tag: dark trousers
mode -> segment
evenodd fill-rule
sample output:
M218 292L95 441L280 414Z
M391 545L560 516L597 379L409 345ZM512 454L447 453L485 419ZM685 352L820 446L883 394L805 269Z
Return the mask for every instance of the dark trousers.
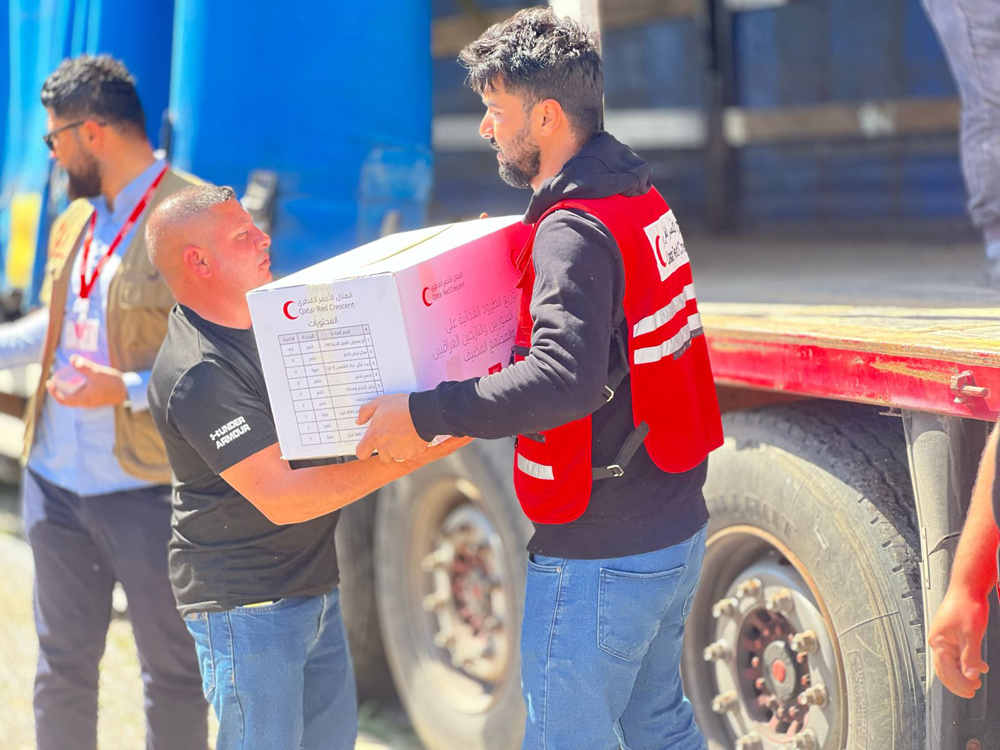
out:
M167 548L170 532L169 488L164 486L85 498L52 484L29 471L24 476L24 520L35 563L35 619L40 648L34 696L37 750L96 750L98 695L98 666L104 650L112 609L112 592L115 581L121 582L128 598L129 613L138 650L144 689L148 750L205 750L207 746L207 712L194 644L177 610L168 579Z

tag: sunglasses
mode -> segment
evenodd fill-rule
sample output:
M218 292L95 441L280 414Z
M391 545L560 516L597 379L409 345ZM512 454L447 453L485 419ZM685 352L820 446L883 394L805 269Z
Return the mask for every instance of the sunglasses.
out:
M84 118L54 129L42 136L42 138L50 152L54 150L55 140L55 136L62 132L79 127L93 118ZM94 120L100 126L106 126L105 122Z

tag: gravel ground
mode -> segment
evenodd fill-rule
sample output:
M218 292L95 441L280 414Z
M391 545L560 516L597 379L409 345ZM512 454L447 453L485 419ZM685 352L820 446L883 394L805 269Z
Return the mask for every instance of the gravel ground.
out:
M17 489L10 485L0 485L0 589L0 721L0 747L4 750L31 750L34 746L34 726L31 702L33 674L37 657L37 643L34 632L31 601L33 574L30 549L20 536L20 519L17 513ZM142 690L134 642L128 618L118 617L113 620L108 637L106 652L100 666L99 728L99 750L139 750L144 747L144 725L142 711ZM420 746L398 706L384 706L365 704L360 711L362 730L356 750L419 750Z

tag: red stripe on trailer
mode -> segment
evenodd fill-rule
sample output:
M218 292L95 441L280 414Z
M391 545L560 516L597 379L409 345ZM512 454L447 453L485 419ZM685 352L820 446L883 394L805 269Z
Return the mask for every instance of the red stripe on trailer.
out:
M807 339L776 341L740 337L713 330L710 324L706 328L714 377L719 384L781 392L994 421L1000 417L1000 366L995 357L984 353L979 364L970 363L968 355L960 362L844 348L811 342ZM981 388L988 388L988 395L981 395Z

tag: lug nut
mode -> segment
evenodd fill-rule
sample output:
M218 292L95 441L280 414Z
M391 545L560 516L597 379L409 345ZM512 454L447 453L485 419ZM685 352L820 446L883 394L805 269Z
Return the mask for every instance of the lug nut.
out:
M763 585L760 579L755 578L753 579L747 579L739 583L737 587L736 594L739 599L750 598L755 598L759 596L763 589Z
M818 648L818 640L815 632L812 629L793 635L789 641L789 648L801 656L801 655L814 653Z
M760 677L755 680L754 686L757 690L763 692L766 688L766 681L764 677Z
M704 660L708 662L714 662L728 658L730 654L730 649L728 643L724 640L720 640L711 644L704 649L703 656Z
M775 695L765 694L758 696L758 705L764 708L771 710L772 712L777 711L780 706L780 701Z
M421 562L421 568L424 572L431 573L436 567L450 564L454 559L454 548L449 545L440 548L424 557Z
M435 592L425 596L422 602L423 608L428 612L432 612L442 607L448 602L450 597L446 594L441 592Z
M452 635L447 635L443 632L439 632L434 635L433 641L436 647L443 649L451 647L455 642L455 637Z
M787 588L783 587L774 591L767 598L765 606L768 611L773 612L782 612L787 613L792 610L794 603L791 590Z
M738 607L739 601L734 597L730 597L721 600L713 605L712 614L715 619L719 619L723 617L734 617L738 612Z
M819 750L819 744L815 732L807 728L792 738L792 746L793 750Z
M820 683L807 689L800 694L798 698L799 705L804 706L808 706L813 705L821 707L825 706L828 700L828 695L825 686Z
M725 714L735 709L738 704L738 699L735 691L730 691L717 695L713 700L711 706L713 711L718 714Z
M760 736L755 732L751 732L736 740L735 750L763 750L763 745Z

